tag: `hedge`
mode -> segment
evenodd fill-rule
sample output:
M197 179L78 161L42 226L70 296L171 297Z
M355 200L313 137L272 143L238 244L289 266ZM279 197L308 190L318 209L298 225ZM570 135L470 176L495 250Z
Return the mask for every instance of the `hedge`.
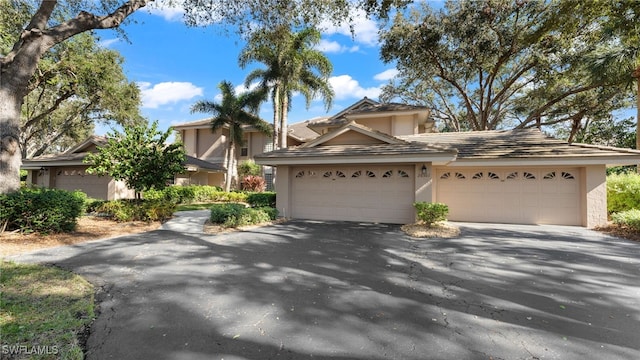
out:
M276 218L278 213L276 209L267 207L251 208L244 207L246 205L235 203L230 203L226 204L217 204L211 207L210 221L215 224L219 224L225 227L236 227L257 224L267 222Z
M613 213L635 209L640 209L640 175L636 173L623 173L619 174L612 174L607 177L607 208L609 213Z
M163 199L159 200L153 199L136 200L130 199L122 199L111 201L99 201L91 204L88 209L92 212L112 218L117 221L121 222L136 221L164 221L170 219L175 211L176 207L175 203Z
M63 190L39 188L35 189L23 188L18 191L10 194L0 195L0 228L5 227L5 230L18 230L24 232L57 233L74 231L77 225L77 219L84 213L86 196L83 192L77 191L72 192Z
M270 207L275 208L276 204L276 192L259 192L257 193L252 193L248 194L246 201L251 207Z

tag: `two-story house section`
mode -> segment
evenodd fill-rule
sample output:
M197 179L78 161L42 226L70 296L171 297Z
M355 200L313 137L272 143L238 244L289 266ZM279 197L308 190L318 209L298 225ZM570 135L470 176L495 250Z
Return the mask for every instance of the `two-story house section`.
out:
M227 149L229 133L227 127L212 133L210 119L204 119L195 121L173 125L174 130L178 132L178 137L183 143L187 159L185 166L187 171L183 174L176 175L175 185L208 185L224 187L225 182L227 158ZM243 130L244 138L242 144L238 144L236 149L237 163L248 160L253 160L255 155L273 150L273 139L250 126L244 126ZM307 122L289 125L288 146L296 146L304 143L318 136L318 134L307 127ZM272 188L272 168L268 166L263 166L263 176L267 182L268 188Z
M371 129L388 135L397 136L412 135L431 132L435 132L435 122L431 119L430 111L427 107L393 103L379 103L366 97L331 117L315 120L310 120L307 126L318 134L322 135L339 128L352 121Z

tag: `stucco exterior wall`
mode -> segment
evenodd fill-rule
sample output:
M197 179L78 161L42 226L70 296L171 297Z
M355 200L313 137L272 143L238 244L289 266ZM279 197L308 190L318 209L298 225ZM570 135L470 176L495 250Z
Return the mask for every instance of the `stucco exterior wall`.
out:
M391 117L387 116L385 117L377 117L366 119L357 119L356 122L357 123L370 128L374 130L382 132L386 134L392 134L392 121Z
M219 162L223 161L225 157L227 144L226 143L228 137L218 130L215 134L208 129L197 129L197 136L198 142L197 151L197 157L203 160L213 162Z
M284 217L290 216L291 212L291 203L290 198L291 186L291 181L290 166L278 166L276 174L276 180L274 184L276 193L276 207L279 212L279 216Z
M341 145L358 145L381 144L385 142L379 140L377 141L369 136L354 131L350 131L343 134L339 135L332 139L326 141L320 146Z
M417 121L414 115L406 115L402 116L395 116L393 124L393 132L391 135L395 136L408 135L412 135L418 133L418 128Z
M606 179L606 167L603 165L596 165L594 166L586 166L581 171L581 180L582 178L581 191L583 200L581 206L583 222L583 226L590 228L607 224L607 202Z

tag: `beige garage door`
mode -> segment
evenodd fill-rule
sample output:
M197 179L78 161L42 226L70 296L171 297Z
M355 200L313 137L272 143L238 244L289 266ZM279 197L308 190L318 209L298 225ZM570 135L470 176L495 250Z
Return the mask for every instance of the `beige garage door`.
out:
M515 168L513 169L467 169L461 170L441 169L436 172L437 189L436 201L447 204L450 208L450 220L458 221L538 224L581 225L579 171L575 168L553 168L545 169Z
M85 168L63 168L56 170L55 178L55 188L72 191L76 190L80 190L86 193L89 197L99 199L107 199L108 188L111 178L106 176L100 177L93 175L86 174Z
M414 187L413 166L373 166L339 167L304 167L294 168L292 172L292 217L303 219L354 221L388 223L408 223L413 222L415 212L412 204L414 200Z

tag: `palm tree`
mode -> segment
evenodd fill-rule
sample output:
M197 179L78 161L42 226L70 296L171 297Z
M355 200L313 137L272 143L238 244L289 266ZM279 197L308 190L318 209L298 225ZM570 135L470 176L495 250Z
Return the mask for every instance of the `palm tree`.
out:
M250 91L237 95L231 83L227 81L222 81L218 86L222 93L222 102L219 103L203 100L196 102L191 108L191 112L206 113L212 114L211 125L212 133L220 129L228 128L229 134L229 138L227 150L227 162L226 167L227 171L225 185L225 191L230 191L231 185L234 181L236 164L236 148L237 144L242 144L243 140L243 126L252 126L268 136L272 136L272 130L268 123L265 122L257 116L260 105L265 99L267 94L263 90Z
M254 33L250 36L248 43L241 53L239 59L240 66L244 68L248 64L255 61L265 64L267 69L256 69L247 76L245 83L247 85L258 79L261 87L270 91L274 109L274 127L276 134L274 141L274 148L287 148L287 132L288 112L291 107L291 98L296 91L300 93L305 97L307 109L311 101L318 96L324 100L327 112L330 108L334 93L328 82L329 77L332 71L332 64L323 53L313 48L320 42L320 32L314 28L307 28L297 33L292 33L290 27L282 25L272 30L261 30Z

